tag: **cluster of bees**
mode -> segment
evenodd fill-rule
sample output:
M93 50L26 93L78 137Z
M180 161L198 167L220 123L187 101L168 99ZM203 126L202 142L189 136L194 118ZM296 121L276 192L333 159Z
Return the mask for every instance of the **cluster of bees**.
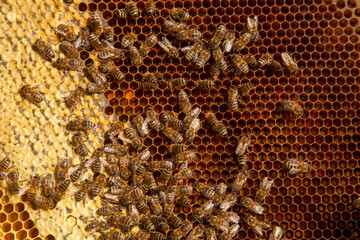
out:
M264 230L270 228L269 224L258 219L255 215L262 215L264 211L262 204L269 193L274 181L267 178L263 178L254 197L239 195L249 176L245 165L249 159L247 152L253 141L250 134L244 134L239 140L235 153L241 170L229 189L223 182L212 187L197 180L193 185L181 185L194 174L187 164L196 158L195 150L189 149L185 142L191 144L202 124L199 117L201 109L192 105L185 91L180 89L186 86L188 80L182 77L168 80L167 85L171 90L179 90L178 101L181 110L185 113L185 117L180 120L175 112L164 112L159 115L152 106L146 108L145 117L138 113L133 114L129 123L124 124L117 122L105 132L103 146L91 152L85 143L88 133L97 127L94 123L86 119L76 119L68 122L66 129L73 132L71 143L75 153L81 157L80 163L72 167L70 159L60 159L54 173L43 176L34 175L23 189L19 188L19 176L15 168L10 167L10 161L6 156L0 163L0 180L7 179L9 191L13 194L26 194L30 202L43 209L54 209L66 192L74 196L75 202L84 202L88 198L100 197L102 205L97 211L97 216L84 227L87 233L99 233L98 239L128 240L133 239L152 239L156 240L169 239L189 239L230 240L236 235L240 227L240 214L229 210L236 204L240 205L245 217L242 222L248 224L258 237L264 238ZM132 64L138 66L142 64L142 60L157 44L171 57L178 57L182 51L187 61L194 61L196 69L202 69L212 56L213 61L209 73L209 79L200 80L195 83L196 88L210 89L216 86L215 81L229 67L223 55L233 52L231 63L238 75L247 74L250 68L267 67L274 71L282 70L283 66L292 74L298 74L299 69L293 58L287 53L281 54L283 64L275 60L269 53L265 53L258 59L250 55L242 56L238 53L250 42L260 39L257 17L247 19L246 30L237 40L234 31L226 29L225 25L219 25L210 41L206 43L201 39L202 33L195 28L190 28L186 23L191 17L184 9L174 8L170 12L171 17L163 22L163 30L169 34L175 34L178 41L190 41L194 43L179 50L164 36L160 41L155 34L149 35L138 49L134 44L137 39L136 34L130 33L121 38L121 50L113 47L114 33L112 28L104 25L97 13L91 13L87 26L80 29L79 34L75 34L70 25L61 24L53 30L60 36L60 51L66 56L55 59L56 55L50 44L40 39L34 41L34 49L57 68L72 71L84 72L90 81L85 88L78 86L65 99L66 106L70 108L77 106L83 94L101 94L107 89L109 78L119 81L124 80L124 75L114 63L114 59L129 56ZM148 135L150 131L159 131L172 142L167 148L172 158L159 161L151 161L151 152L144 147L142 138ZM181 219L174 212L175 205L189 207L192 203L188 195L192 194L202 195L207 201L192 212L193 219L202 222L195 226L190 221ZM241 98L251 90L252 83L244 83L239 86L231 86L228 91L228 108L233 111L238 111L238 103L245 104ZM144 90L154 90L165 80L160 73L146 73L138 87ZM227 127L211 112L206 112L205 120L215 133L222 137L228 136ZM292 174L311 171L312 167L309 163L295 159L290 159L284 163L284 167ZM19 91L23 97L38 106L44 98L44 94L33 87L25 85ZM118 18L136 18L140 16L136 3L129 1L125 8L116 11ZM299 102L284 99L283 108L298 117L304 114ZM97 52L97 60L85 65L84 61L79 58L79 52L84 50ZM283 239L284 231L279 227L275 227L268 238L272 240ZM153 1L147 1L145 7L147 14L152 16L156 11ZM354 206L360 210L360 198L354 201ZM89 176L89 170L94 174Z

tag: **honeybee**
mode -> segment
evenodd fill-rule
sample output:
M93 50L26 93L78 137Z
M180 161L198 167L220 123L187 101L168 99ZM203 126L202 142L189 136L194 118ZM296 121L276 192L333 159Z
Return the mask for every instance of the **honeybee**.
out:
M54 63L53 61L53 66L60 69L64 69L68 71L75 71L82 72L84 67L84 61L79 59L60 58L59 58L58 57Z
M114 206L106 205L108 206L103 206L97 209L96 213L99 215L103 216L107 216L116 214L122 211L122 209L118 206Z
M177 195L184 196L186 196L192 194L193 190L193 187L190 185L179 185L181 186L177 185L179 186L172 186L172 187L175 191Z
M5 179L7 183L8 184L7 189L11 195L16 194L18 194L20 190L19 183L19 174L18 170L14 167L10 167L12 168L9 168L5 177Z
M146 214L144 215L150 214L150 209L149 207L143 199L138 200L140 201L135 202L135 204L140 213Z
M304 112L302 108L299 103L300 102L288 100L283 100L282 104L284 108L285 111L289 111L293 113L297 117L298 117L302 116Z
M133 46L130 46L129 50L129 54L131 61L133 65L137 66L141 65L143 60L142 59L140 54L138 50L135 46L131 45Z
M270 226L269 224L263 221L260 221L255 217L250 214L247 214L245 217L245 222L251 227L255 234L261 238L263 238L264 234L263 235L263 230L265 230L269 228Z
M89 151L85 143L84 142L82 134L78 133L77 133L72 136L72 144L75 151L75 153L79 154L81 156L87 156Z
M238 165L239 163L240 168L244 167L249 159L249 156L245 154L239 156L238 154L236 161L237 159Z
M249 148L252 141L251 135L247 134L245 134L239 141L235 151L236 155L240 156L244 154Z
M94 33L92 32L90 33L89 33L88 37L88 41L91 47L97 52L101 51L105 48L104 44L100 41L99 40L98 36Z
M206 198L208 199L212 199L214 197L215 193L215 192L212 188L201 182L197 182L194 184L194 188L199 192Z
M205 80L200 80L196 82L195 83L195 87L201 89L210 89L216 86L215 81L211 80L207 80L207 79Z
M161 216L163 211L161 204L160 206L160 201L158 196L156 195L155 195L151 197L148 203L148 204L150 208L153 213L153 214Z
M7 157L9 156L5 156L0 162L0 180L4 180L6 176L7 170L9 169L10 163L11 162L9 158Z
M73 168L68 171L68 174L70 178L71 182L76 182L82 179L84 175L85 171L86 173L87 168L84 166L87 161L82 161L81 163L77 165ZM62 180L61 181L65 180L65 178Z
M200 52L199 51L199 56L197 57L195 61L195 65L196 69L199 69L203 67L210 58L211 55L209 50L206 48L202 48Z
M86 196L89 190L91 183L88 179L86 179L78 186L80 187L76 188L76 191L74 195L75 201L78 202L83 201L83 205L85 202Z
M244 59L247 63L249 67L250 66L253 67L253 68L258 66L258 63L255 57L255 56L249 54L245 56Z
M258 62L260 68L261 68L266 65L270 65L273 60L273 57L268 53L263 54L259 59Z
M135 224L130 217L117 214L118 215L115 215L109 216L108 220L108 224L111 226L119 228L124 232L128 232L133 228Z
M238 104L239 92L237 87L233 86L231 86L228 91L228 104L229 108L233 111L238 111Z
M302 172L305 173L309 172L313 169L312 168L310 164L300 160L293 158L290 159L284 163L284 167L288 170L290 171L288 172L292 175Z
M137 169L135 168L142 164L149 160L151 156L150 151L147 149L143 149L140 153L131 159L131 163L135 170Z
M108 26L106 26L103 30L104 36L106 41L110 42L108 43L113 43L114 39L114 31L112 27Z
M96 124L89 120L81 119L76 119L68 122L66 126L66 129L72 131L76 131L80 130L85 132L90 130L94 130L96 128Z
M79 35L75 43L75 47L78 51L85 50L83 49L89 50L90 48L89 35L90 33L89 28L85 27L86 28L80 28Z
M219 195L224 195L226 193L227 187L225 184L226 183L222 183L215 185L214 188L215 193Z
M176 22L171 18L164 21L163 25L165 32L176 33L183 30L187 29L187 25L181 22L179 23Z
M253 19L249 17L247 19L247 23L246 25L247 31L251 36L251 40L256 41L260 38L260 36L258 30L258 19L256 15Z
M280 227L276 226L272 232L269 237L269 240L279 240L283 239L284 232Z
M172 144L168 146L168 148L169 152L175 155L183 152L187 151L187 149L188 149L186 145L182 144Z
M170 14L172 18L178 20L182 21L186 21L190 19L190 16L188 12L182 9L178 8L173 8L172 10L171 8Z
M261 206L261 204L255 201L248 197L242 197L240 200L240 205L246 208L252 212L256 214L262 215L264 210L264 207Z
M104 39L103 38L102 43L108 47L98 53L98 58L102 60L112 59L117 58L121 58L125 56L124 50L122 49L118 49L116 48L110 43Z
M144 229L150 232L151 232L156 230L156 227L155 226L147 216L143 215L140 220L140 222Z
M205 115L206 120L211 126L213 130L219 134L219 135L224 137L228 135L225 125L221 121L217 120L215 115L212 113L210 112Z
M166 235L162 234L164 233L154 231L152 232L150 232L150 236L142 239L142 240L147 239L162 240L166 240Z
M194 218L195 219L200 219L204 217L206 215L210 214L213 210L215 206L212 200L208 200L208 201L204 203L201 207L198 208L193 211L192 215Z
M34 48L37 52L48 60L52 61L53 58L55 58L55 53L50 44L46 42L41 39L37 39L34 43L33 46Z
M293 58L287 53L285 52L281 54L282 60L285 66L289 71L295 75L297 75L299 71L299 68L297 64Z
M234 181L232 185L232 188L231 188L233 192L237 193L241 190L245 183L248 177L248 172L244 170L242 171L240 171Z
M141 81L143 82L140 82L139 87L141 90L146 91L151 90L155 90L157 87L157 85L153 83L145 81Z
M185 139L190 143L191 143L196 135L197 131L200 129L201 125L201 123L199 119L198 118L194 120L193 120L189 128L186 130L185 135Z
M164 50L165 50L170 57L178 57L179 53L177 48L173 46L169 40L165 37L164 38L163 36L161 41L158 41L158 45Z
M178 144L182 143L184 140L181 134L175 130L169 127L164 127L162 131L166 137L168 137L173 143Z
M126 146L118 144L119 143L113 144L115 143L105 143L104 146L103 150L105 153L112 154L116 154L118 156L123 156L127 154L128 152L128 148Z
M180 50L183 52L185 52L185 59L189 61L193 60L194 58L194 62L198 57L200 52L204 46L204 43L200 40L197 39L193 45L184 47Z
M70 160L68 159L58 159L58 162L55 169L55 176L56 182L59 182L65 179L67 175L68 170L70 167Z
M358 198L353 201L353 205L356 209L360 210L360 197Z
M187 220L185 221L184 221L182 225L174 230L170 235L170 239L172 240L176 240L180 239L185 236L191 231L193 227L192 223Z
M247 44L251 41L252 37L250 33L246 33L242 35L235 41L234 46L233 48L234 52L239 52L244 48L245 48Z
M78 52L73 44L68 41L62 41L59 46L62 51L66 57L67 56L69 58L78 58Z
M175 207L175 204L173 203L165 203L163 207L163 216L168 219L168 220L170 224L170 219L168 218L174 214L174 212L173 211Z
M210 217L209 220L210 225L223 232L227 232L229 227L229 221L228 223L227 219L214 215Z
M137 4L135 2L131 1L126 4L126 9L130 16L135 17L133 18L138 18L140 16L139 11L138 7L137 9Z
M58 35L60 37L63 39L68 40L66 41L72 42L76 40L76 35L73 30L72 28L72 24L67 25L63 24L59 24L56 28L52 28Z
M46 209L53 209L55 205L53 201L53 200L40 196L36 196L33 200L32 203L38 207Z
M213 49L213 53L212 51L213 57L217 66L220 70L225 71L227 70L227 64L225 60L222 52L220 48L221 47L216 47L218 48Z
M237 224L232 224L234 225L229 226L229 228L227 232L223 232L220 236L219 240L229 240L233 239L236 235L240 228L241 227Z
M215 229L213 228L207 227L205 231L206 240L217 240L216 233Z
M130 126L124 130L124 136L119 136L120 139L125 142L132 145L135 149L139 151L141 150L143 146L142 141L139 137L136 130L131 126Z
M181 90L179 93L179 103L180 107L185 114L186 112L186 114L191 110L192 106L192 105L185 91Z
M149 0L145 2L145 9L147 14L151 16L152 15L155 13L156 9L154 2L151 0Z
M137 130L141 137L142 137L148 134L149 133L148 126L148 121L149 121L146 117L145 121L142 116L139 114L133 114L132 118L132 122L133 126L135 126Z
M116 81L120 81L124 80L124 75L121 71L120 69L119 69L114 65L110 68L109 73Z
M148 123L150 127L151 128L155 130L160 130L162 126L161 125L160 120L159 122L158 116L154 108L152 107L148 107L146 111L146 115L149 120L148 119Z
M244 59L240 55L236 54L235 53L232 57L232 62L234 65L236 69L236 72L239 76L242 72L243 73L247 74L249 72L249 68L248 65Z
M187 79L185 78L175 78L171 80L168 84L168 86L170 90L174 90L179 89L186 86L187 82Z
M217 80L218 76L219 78L220 72L220 71L217 65L215 64L213 64L210 69L210 79L213 80Z
M220 209L221 209L225 211L226 211L230 208L236 204L237 200L237 194L233 193L229 193L223 200L220 204Z
M187 29L180 31L176 33L177 40L182 41L188 40L193 41L201 39L202 33L196 29L194 28L190 28L192 29Z
M212 38L209 43L210 47L214 49L219 46L222 40L225 36L227 32L227 30L225 26L223 25L219 25L214 34Z
M66 180L62 180L61 183L60 181L55 192L54 193L55 196L57 191L59 193L62 195L65 193L70 185L71 181L70 179L64 179Z
M131 46L137 39L137 37L134 33L130 33L128 34L123 36L121 42L121 47L123 48L127 48Z
M37 174L32 177L31 178L27 185L19 191L19 194L20 196L26 193L27 195L28 200L31 202L33 202L35 198L38 194L38 190L40 189L41 183L41 177Z
M94 182L92 183L90 187L90 191L92 198L93 198L99 195L105 186L106 184L106 176L103 174L99 174L96 178Z
M50 198L51 198L54 192L55 186L55 180L53 174L49 174L51 173L47 174L42 178L42 183L44 191L44 193L45 197Z
M122 130L123 132L124 127L123 123L119 122L117 122L113 124L110 128L110 129L107 130L105 134L105 138L107 138L113 141L114 142L115 141L117 136L121 133Z
M235 32L230 30L228 30L225 35L224 40L223 38L223 43L222 47L224 52L230 52L234 44L235 38Z
M187 166L188 166L188 162L183 162L181 166L180 167L180 171L174 175L172 179L175 184L181 183L185 180L191 177L193 173Z
M85 226L85 231L90 233L91 234L97 232L105 231L111 227L105 222L103 221L96 220L91 222Z
M20 93L21 97L34 104L38 107L40 107L40 105L39 105L44 99L44 93L35 89L37 89L37 87L30 87L30 85L25 85L19 90L19 95Z
M113 230L109 232L101 233L99 237L98 236L98 240L105 240L109 239L118 240L126 239L127 236L119 230Z
M168 183L168 179L169 181L171 174L171 170L173 170L168 168L164 168L160 170L162 171L161 172L159 178L157 179L157 183L160 185L164 185Z
M122 9L118 9L115 13L119 18L123 18L127 19L129 15L128 14L127 10L124 8Z
M145 184L149 186L149 189L147 189L151 192L154 192L156 190L157 186L156 181L152 173L148 172L145 172L143 178L144 185Z
M192 230L187 237L186 240L197 240L199 239L204 235L205 229L204 225L200 224L199 225L192 229Z
M273 180L269 181L267 177L264 177L260 184L255 197L256 201L260 202L260 203L264 201L267 196L270 192L272 186L274 182Z
M108 167L109 165L103 156L104 153L103 149L99 148L95 150L90 158L85 162L84 166L87 168L91 166L94 173L100 173L103 167L104 166Z
M154 215L152 215L151 214L150 219L155 225L157 229L157 230L161 231L165 231L169 229L170 227L167 222L163 217Z
M154 46L158 43L158 39L157 39L156 35L153 34L149 36L144 43L140 46L139 50L140 56L144 57L144 56L148 54Z
M191 205L191 201L188 197L184 196L182 196L178 198L176 202L178 202L176 203L182 206L186 206L184 207L189 206Z
M90 13L90 16L88 20L89 26L92 32L96 34L96 36L100 36L103 30L103 23L100 17L97 13L93 12L94 13Z
M162 75L161 74L157 74L151 73L148 72L143 75L143 79L146 83L147 82L157 85L159 81L163 80L162 79Z
M239 223L240 218L238 214L233 212L226 211L219 209L218 209L215 214L220 217L226 219L231 223Z
M252 84L250 83L243 83L245 84L241 84L238 88L240 97L241 96L243 96L247 93L250 92L252 88Z
M181 131L181 130L183 126L182 120L181 122L176 116L175 114L172 118L168 119L165 123L165 127L173 128L173 129ZM166 113L163 115L164 116Z

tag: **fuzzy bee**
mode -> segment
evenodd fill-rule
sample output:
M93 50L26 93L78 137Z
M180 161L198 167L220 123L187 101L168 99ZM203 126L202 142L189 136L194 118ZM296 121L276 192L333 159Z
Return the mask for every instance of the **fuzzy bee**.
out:
M281 55L283 62L285 66L290 72L291 73L295 75L297 75L299 71L299 68L297 64L294 59L289 55L291 54L286 53L282 53Z

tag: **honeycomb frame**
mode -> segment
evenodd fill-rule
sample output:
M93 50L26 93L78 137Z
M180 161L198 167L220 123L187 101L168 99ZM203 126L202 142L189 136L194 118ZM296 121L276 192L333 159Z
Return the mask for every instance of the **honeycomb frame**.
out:
M342 239L358 238L360 234L359 225L360 213L351 208L352 201L360 194L359 179L360 173L359 160L360 84L359 38L360 30L359 22L360 11L355 1L307 0L209 1L156 1L157 17L147 17L144 10L144 1L138 1L141 17L137 19L120 20L115 17L114 11L125 6L123 2L114 2L106 0L78 4L77 9L83 12L100 10L110 26L114 27L116 36L115 46L119 48L121 36L128 31L144 30L138 36L137 47L151 32L162 38L161 22L169 16L169 10L173 7L186 7L192 17L192 22L204 35L203 39L209 41L218 24L224 23L227 28L235 30L238 37L248 16L258 15L261 40L248 45L241 53L252 53L258 58L262 52L272 53L278 61L280 52L288 51L297 59L301 72L300 77L263 70L252 70L245 78L240 78L232 71L222 75L216 82L218 89L203 91L194 88L194 82L208 77L206 69L198 71L181 56L175 59L166 57L164 51L157 47L144 60L144 65L137 67L131 66L127 58L116 63L125 74L125 81L118 84L113 82L105 95L109 102L104 110L107 115L115 115L123 122L127 122L133 112L143 113L144 108L138 105L154 105L157 112L172 110L180 112L177 102L177 92L167 89L144 93L137 89L142 73L158 71L164 74L165 79L182 76L190 79L185 89L194 105L202 108L200 119L204 121L204 112L211 110L228 126L229 138L220 138L214 134L208 125L203 124L192 144L199 154L195 162L189 164L195 175L188 183L198 180L212 184L223 182L230 186L239 169L234 158L234 150L239 136L249 129L256 139L252 149L248 168L252 173L241 195L253 195L261 177L267 176L275 181L270 197L266 198L264 220L284 228L286 238L295 239L309 238ZM250 81L255 86L253 92L244 99L248 104L234 113L228 110L225 97L229 86ZM291 177L282 169L282 163L290 157L309 160L315 168L313 172ZM160 134L151 132L144 142L153 155L153 161L168 157L165 145L170 143ZM281 99L298 99L305 110L305 118L295 119L281 109ZM12 206L1 191L0 224L4 216L3 211L10 211L5 221L13 219L21 207L20 202ZM195 195L191 197L194 203L191 208L182 207L175 209L181 217L192 220L191 212L205 202L202 197ZM243 224L236 238L253 238L254 236ZM89 57L88 53L82 51L81 55L84 60ZM182 41L175 46L182 47L189 44ZM19 236L9 233L9 239ZM232 211L240 210L238 206L233 206ZM169 39L174 40L174 36L169 35Z

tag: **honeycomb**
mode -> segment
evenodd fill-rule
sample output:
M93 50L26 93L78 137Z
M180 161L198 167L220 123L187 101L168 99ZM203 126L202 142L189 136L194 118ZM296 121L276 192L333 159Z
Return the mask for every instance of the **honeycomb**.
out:
M174 110L183 118L177 102L178 91L171 91L167 88L144 92L137 89L143 73L157 71L164 74L165 79L184 77L189 79L186 90L192 103L202 109L200 119L204 122L204 113L210 110L228 126L229 138L216 137L208 124L203 124L192 144L198 154L196 161L188 164L195 174L188 182L202 181L212 185L223 182L230 186L239 170L234 154L238 138L249 129L256 140L251 151L248 166L251 176L243 190L242 195L253 195L261 177L267 176L275 181L265 205L264 220L284 228L286 237L290 239L357 239L360 233L358 224L360 213L353 210L350 203L360 194L359 181L359 82L359 22L360 11L355 1L306 0L192 1L156 1L157 17L147 17L144 10L144 1L137 1L142 16L137 19L118 19L114 11L125 6L124 2L98 1L66 5L60 1L46 1L32 0L32 7L40 11L31 12L23 1L1 3L0 18L4 25L0 31L1 61L0 70L6 80L0 82L1 123L0 142L15 164L23 166L20 179L26 179L35 172L41 174L54 167L58 157L72 157L73 153L66 140L70 139L63 127L71 115L91 115L98 124L107 126L107 119L114 117L125 123L134 112L143 113L146 106L153 105L158 113ZM269 52L279 61L281 52L289 52L297 59L302 75L295 77L279 71L275 73L261 69L252 70L244 77L240 77L232 70L222 74L216 82L217 88L206 91L195 90L195 81L207 78L209 64L201 71L182 57L170 58L158 47L151 51L140 67L132 66L127 58L116 63L125 74L125 81L118 83L112 82L105 95L107 102L105 106L100 105L102 96L86 97L84 107L72 114L59 102L69 89L74 89L73 81L84 82L77 74L72 73L68 76L54 69L31 49L30 44L38 36L56 38L50 27L54 27L66 19L83 22L89 11L99 10L115 32L115 46L120 47L121 36L131 31L138 35L137 47L151 32L162 38L161 22L169 17L169 10L174 7L185 7L192 16L192 24L202 32L204 41L209 41L217 26L221 23L236 31L237 37L243 31L247 16L258 15L261 40L249 44L241 53L255 55L258 59L262 53ZM56 210L41 211L28 207L25 199L8 196L0 191L0 239L61 239L73 230L67 239L77 239L84 225L82 221L73 229L73 222L65 219L69 214L91 216L94 203L88 203L84 208L75 205L73 199L67 197ZM41 110L20 99L15 93L24 82L41 85L46 91L46 106ZM247 104L234 113L228 110L226 97L229 86L250 81L255 89L243 99ZM154 161L168 158L166 146L171 142L153 130L144 141L146 147L151 151ZM283 162L291 157L310 161L316 171L291 178L283 169ZM281 99L299 100L305 111L304 118L294 119L282 110ZM191 212L205 201L201 196L193 195L191 208L181 207L174 209L184 219L193 220ZM243 224L236 238L254 238L254 234ZM94 149L99 145L98 134L91 137ZM80 54L84 60L92 56L85 51ZM187 46L187 42L175 42L176 47ZM64 232L59 231L58 224L64 225ZM174 43L174 35L165 35ZM234 206L232 210L236 212L241 208ZM22 27L13 28L15 23Z
M182 56L175 58L167 57L164 51L157 47L144 58L144 64L139 67L132 66L128 60L121 60L115 63L127 75L121 83L112 82L105 96L109 101L104 110L107 115L114 115L125 124L133 113L143 113L147 106L153 105L157 112L174 111L184 118L177 101L178 91L170 91L167 87L145 92L138 89L139 82L145 72L161 72L167 80L181 76L188 79L186 91L194 105L202 108L200 119L204 122L204 113L210 110L228 126L229 138L221 138L214 135L209 125L203 124L192 144L198 154L196 161L188 164L196 174L187 182L191 184L198 180L212 185L223 182L230 186L239 170L234 154L238 138L249 129L256 140L250 153L249 169L251 176L243 190L243 195L253 195L260 179L266 176L276 181L265 204L265 220L284 229L286 239L354 239L360 237L359 224L360 214L351 208L351 203L360 193L358 182L360 173L359 162L359 77L359 38L360 30L359 21L360 11L355 1L301 0L198 1L156 1L157 17L148 17L144 10L145 1L136 1L141 17L137 19L119 19L114 12L125 6L125 2L97 1L89 3L79 3L78 10L85 12L99 11L116 33L114 46L119 47L122 36L130 31L138 35L137 47L150 34L156 34L160 40L165 35L178 48L190 45L184 41L175 41L175 36L170 34L164 35L161 25L169 16L170 9L177 7L186 9L192 17L191 24L203 33L202 40L209 41L219 23L236 31L236 38L243 31L247 17L258 15L261 40L248 44L241 54L253 54L257 59L267 51L280 61L280 53L289 52L296 59L301 70L300 76L292 76L288 73L257 69L242 77L237 76L233 69L221 74L216 83L217 87L207 91L201 91L195 88L195 82L208 77L209 63L202 69L198 70ZM255 88L245 99L247 106L241 106L238 112L231 112L227 106L226 97L229 86L251 81ZM158 133L152 132L143 142L153 155L152 160L168 159L166 146L171 142ZM291 177L283 169L283 162L292 157L310 161L315 169L312 173ZM303 118L295 119L283 110L280 102L284 99L299 100L305 113ZM193 206L175 208L181 218L193 221L191 212L205 202L204 197L193 195ZM254 239L254 234L243 224L236 238ZM232 210L238 212L240 208L235 205Z

